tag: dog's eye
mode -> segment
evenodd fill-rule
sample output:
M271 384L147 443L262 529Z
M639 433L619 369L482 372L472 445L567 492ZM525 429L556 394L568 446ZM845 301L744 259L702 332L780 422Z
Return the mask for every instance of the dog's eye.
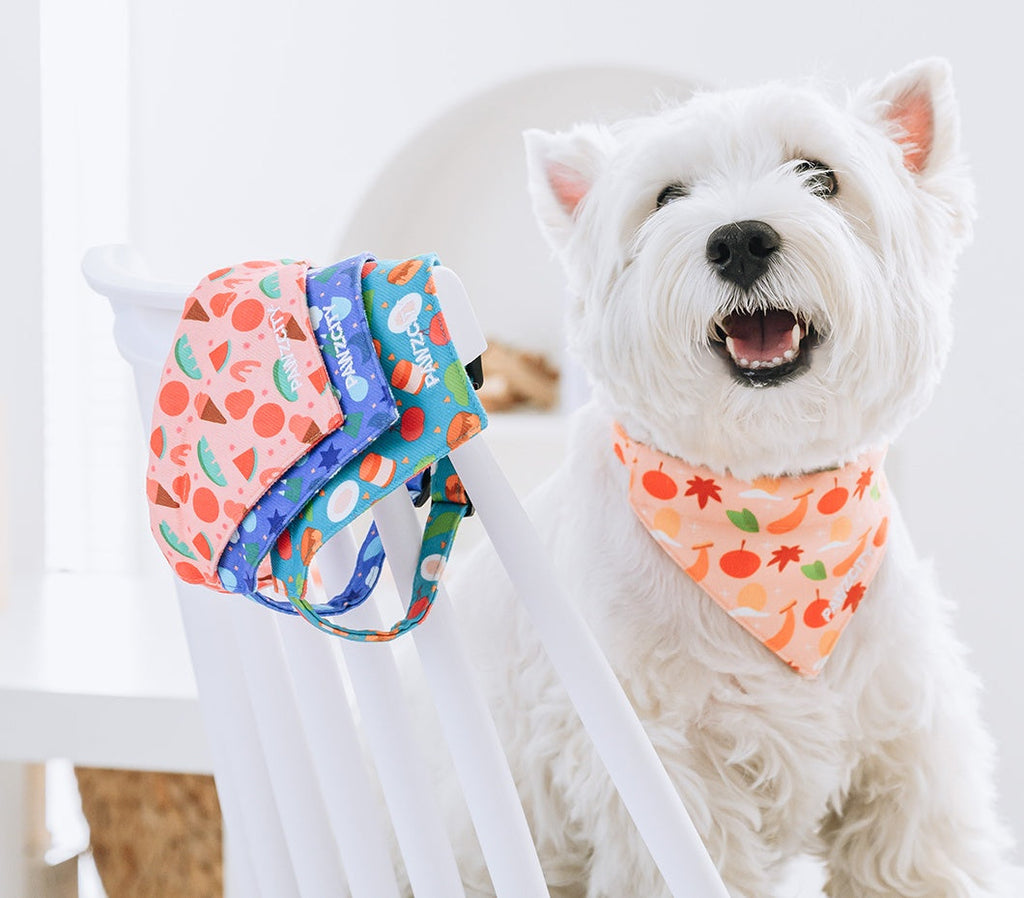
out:
M664 187L658 195L656 203L658 209L674 200L688 196L689 192L687 188L679 182L675 182Z
M804 185L815 195L823 197L830 197L836 195L838 188L838 182L834 171L822 162L811 160L800 160L795 167L795 172L803 177Z

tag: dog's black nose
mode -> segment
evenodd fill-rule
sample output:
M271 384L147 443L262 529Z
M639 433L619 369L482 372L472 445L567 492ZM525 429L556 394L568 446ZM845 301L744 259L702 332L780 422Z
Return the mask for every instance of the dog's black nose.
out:
M706 246L706 254L709 261L724 278L745 289L749 288L767 269L770 257L780 247L781 241L778 233L764 221L748 220L724 225L716 229L710 236Z

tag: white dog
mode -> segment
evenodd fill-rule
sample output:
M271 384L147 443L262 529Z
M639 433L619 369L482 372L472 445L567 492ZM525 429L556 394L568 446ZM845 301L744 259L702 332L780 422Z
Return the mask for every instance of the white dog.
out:
M577 415L565 464L532 501L531 512L573 597L599 638L733 896L772 896L785 862L804 851L825 859L831 898L1009 898L1006 834L993 812L992 745L979 720L976 685L929 567L917 558L893 506L883 564L820 672L795 672L742 627L665 550L631 504L629 476L613 446L615 424L630 440L724 479L781 478L840 467L889 442L929 402L950 342L949 298L958 254L972 232L972 184L959 156L957 111L946 64L928 60L857 91L838 105L812 90L779 86L698 96L681 107L607 127L580 126L564 134L527 133L531 193L543 231L565 267L571 292L571 345L594 385L594 400ZM553 894L591 898L655 898L668 893L493 557L480 558L463 581L461 606ZM488 894L486 873L480 860L467 862L467 883Z

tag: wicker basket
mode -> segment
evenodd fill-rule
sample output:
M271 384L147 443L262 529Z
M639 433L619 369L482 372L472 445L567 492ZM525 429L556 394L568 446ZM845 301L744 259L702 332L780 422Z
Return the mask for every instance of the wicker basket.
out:
M83 811L91 830L92 852L108 898L223 898L222 845L222 824L214 782L211 776L86 768L76 768Z

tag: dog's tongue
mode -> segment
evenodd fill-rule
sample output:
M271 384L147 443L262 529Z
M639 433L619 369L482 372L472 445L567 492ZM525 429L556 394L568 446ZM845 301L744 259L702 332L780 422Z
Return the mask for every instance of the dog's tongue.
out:
M733 350L736 357L751 361L770 362L774 359L783 357L786 351L793 349L793 329L798 324L793 314L784 310L757 311L750 314L732 314L725 320L724 325L727 335L732 338Z

